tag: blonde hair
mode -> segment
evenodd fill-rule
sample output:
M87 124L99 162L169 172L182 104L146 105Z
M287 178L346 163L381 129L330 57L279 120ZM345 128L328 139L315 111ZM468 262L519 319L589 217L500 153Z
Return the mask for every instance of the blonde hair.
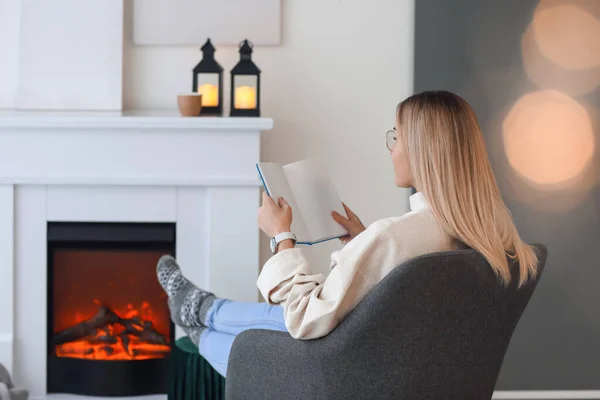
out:
M538 260L533 248L521 240L510 213L503 201L489 161L482 133L474 111L464 99L452 93L443 91L431 91L412 95L397 106L398 126L400 130L398 139L403 141L405 151L408 158L415 185L427 199L436 218L449 234L482 254L505 285L511 281L510 260L519 261L519 287L536 274Z

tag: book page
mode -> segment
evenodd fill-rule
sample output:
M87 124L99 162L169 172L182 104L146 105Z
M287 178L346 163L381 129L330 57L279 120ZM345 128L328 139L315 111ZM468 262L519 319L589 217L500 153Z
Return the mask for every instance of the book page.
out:
M348 231L332 219L331 212L335 210L342 215L346 215L337 191L324 164L316 160L309 159L286 165L283 169L300 210L312 242L346 235Z
M265 188L267 192L276 203L280 196L285 199L291 207L293 215L291 230L295 235L299 242L310 242L310 236L305 224L303 217L296 200L283 169L282 165L277 163L258 163L257 167Z

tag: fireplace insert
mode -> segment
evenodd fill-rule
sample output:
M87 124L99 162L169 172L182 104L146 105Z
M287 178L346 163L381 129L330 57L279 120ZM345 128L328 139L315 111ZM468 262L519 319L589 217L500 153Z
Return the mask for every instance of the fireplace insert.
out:
M69 393L93 396L127 396L166 393L165 377L174 336L174 327L170 319L166 295L158 283L155 271L156 263L163 254L175 254L175 224L150 223L80 223L52 222L48 225L48 301L47 336L48 340L47 385L48 393Z

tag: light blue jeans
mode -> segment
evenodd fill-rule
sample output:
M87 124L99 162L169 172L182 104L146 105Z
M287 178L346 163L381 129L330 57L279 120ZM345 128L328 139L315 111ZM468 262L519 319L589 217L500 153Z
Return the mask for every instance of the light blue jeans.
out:
M226 376L228 359L235 336L241 332L250 329L266 329L287 332L283 315L283 308L279 306L274 306L264 303L253 303L239 302L223 299L216 299L207 313L206 322L207 329L200 335L199 352L211 365L217 371L223 376Z

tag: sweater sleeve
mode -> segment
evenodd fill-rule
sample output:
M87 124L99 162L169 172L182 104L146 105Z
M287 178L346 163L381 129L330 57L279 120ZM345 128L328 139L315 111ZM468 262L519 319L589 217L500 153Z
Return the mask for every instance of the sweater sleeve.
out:
M388 223L378 221L356 237L341 250L333 253L331 259L331 265L335 266L327 278L320 274L314 274L301 248L287 249L277 254L265 263L257 282L257 286L269 304L283 306L286 326L290 334L296 339L312 339L324 336L333 330L338 324L380 280L380 264L387 258L393 258L391 246L397 247L393 236L385 234L385 227Z

